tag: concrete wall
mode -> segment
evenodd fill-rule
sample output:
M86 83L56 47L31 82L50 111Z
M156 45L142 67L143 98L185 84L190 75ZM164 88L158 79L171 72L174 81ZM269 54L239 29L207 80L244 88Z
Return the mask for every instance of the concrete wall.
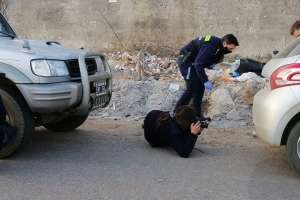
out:
M221 36L227 33L233 33L238 36L241 46L237 53L247 56L264 55L276 48L280 49L293 39L289 36L288 30L290 26L296 19L300 19L300 0L9 0L8 13L9 20L19 35L23 37L41 39L57 40L68 46L78 48L82 46L96 50L133 49L147 43L158 49L177 51L180 47L191 39L199 35L210 33Z

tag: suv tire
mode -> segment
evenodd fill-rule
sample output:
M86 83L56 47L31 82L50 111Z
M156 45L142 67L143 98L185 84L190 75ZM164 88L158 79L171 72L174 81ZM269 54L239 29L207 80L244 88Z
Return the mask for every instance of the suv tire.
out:
M287 143L287 147L288 161L290 166L295 170L300 173L300 122L297 122L291 130L289 135Z
M33 119L32 114L25 101L22 96L13 89L9 88L5 88L1 87L0 90L0 94L2 98L3 103L7 113L8 123L17 129L17 133L16 138L12 143L2 148L0 152L0 158L5 158L11 155L27 144L30 140L32 133L34 129L34 123Z
M68 132L73 130L77 128L83 124L86 120L89 114L84 114L86 115L71 115L59 121L52 123L48 123L43 126L47 128L47 129L56 132Z

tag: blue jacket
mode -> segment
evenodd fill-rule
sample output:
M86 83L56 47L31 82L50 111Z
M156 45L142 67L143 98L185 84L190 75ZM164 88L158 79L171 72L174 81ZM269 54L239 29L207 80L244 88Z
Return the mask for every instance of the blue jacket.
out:
M206 74L204 68L208 68L214 64L221 62L224 56L224 50L223 46L222 41L219 37L212 36L208 39L210 40L205 40L206 37L200 37L193 40L181 49L180 54L181 55L186 55L190 52L190 55L186 61L179 66L180 68L181 74L186 78L187 78L188 72L188 68L190 67L194 67L198 77L201 81L203 83L209 80Z

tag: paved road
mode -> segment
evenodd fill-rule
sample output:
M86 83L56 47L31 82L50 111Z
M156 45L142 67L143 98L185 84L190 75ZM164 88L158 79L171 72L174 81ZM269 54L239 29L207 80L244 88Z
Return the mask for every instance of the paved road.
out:
M273 148L263 144L260 140L252 137L250 129L222 130L207 130L197 144L197 148L189 159L183 159L176 156L170 149L153 149L146 144L143 139L140 124L121 121L109 121L90 119L80 130L65 134L52 133L42 129L36 131L30 146L9 160L0 161L0 200L81 200L114 199L118 200L171 199L236 200L253 200L262 199L267 200L300 199L300 176L291 171L287 164L284 148Z

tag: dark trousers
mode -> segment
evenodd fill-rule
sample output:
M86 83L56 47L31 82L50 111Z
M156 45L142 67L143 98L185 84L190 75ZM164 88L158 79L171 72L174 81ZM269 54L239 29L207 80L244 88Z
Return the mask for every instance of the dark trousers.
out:
M185 78L186 85L186 89L179 100L176 105L176 108L183 105L188 105L190 102L192 98L193 100L193 106L196 113L199 117L202 117L202 111L201 107L202 105L202 101L205 89L203 82L199 79L194 69L192 68L191 72L190 77L188 80Z

